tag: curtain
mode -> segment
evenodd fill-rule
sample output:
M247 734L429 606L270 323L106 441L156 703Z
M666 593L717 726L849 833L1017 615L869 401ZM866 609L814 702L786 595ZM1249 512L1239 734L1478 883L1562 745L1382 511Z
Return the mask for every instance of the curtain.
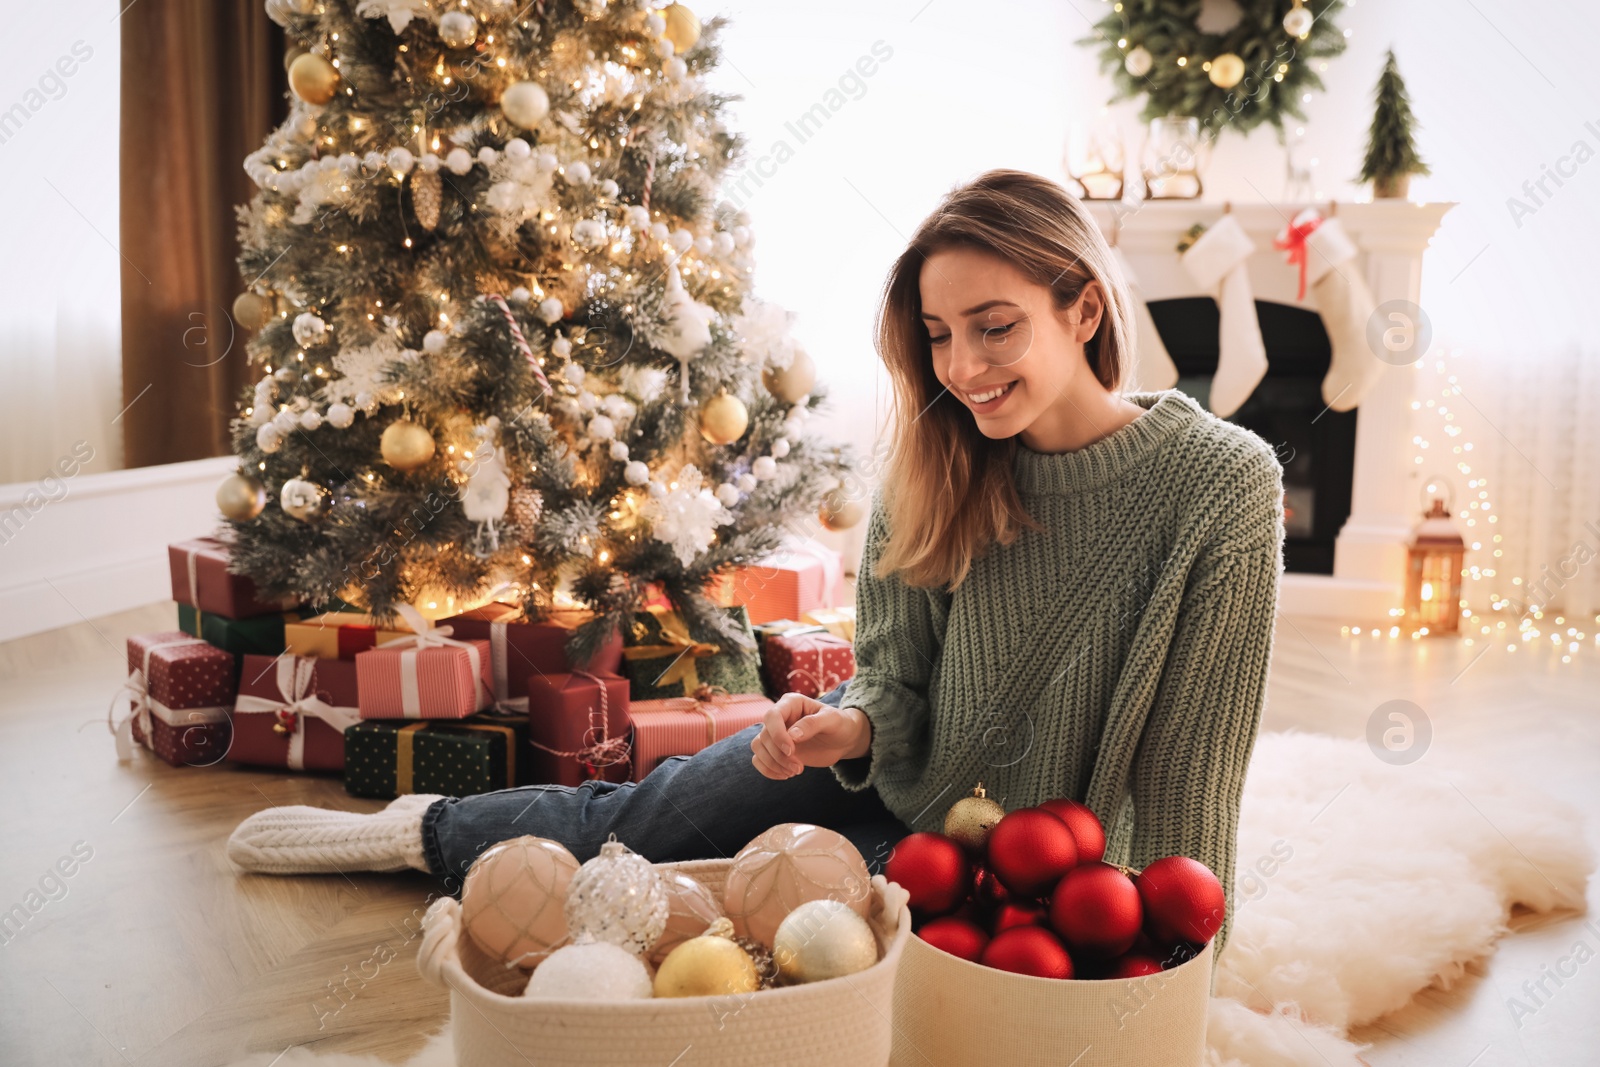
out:
M248 376L243 333L231 319L231 302L244 286L236 265L236 208L255 192L242 167L244 158L286 114L283 32L266 18L260 0L168 0L129 5L122 17L121 182L122 401L125 460L130 467L209 457L229 452L227 426Z

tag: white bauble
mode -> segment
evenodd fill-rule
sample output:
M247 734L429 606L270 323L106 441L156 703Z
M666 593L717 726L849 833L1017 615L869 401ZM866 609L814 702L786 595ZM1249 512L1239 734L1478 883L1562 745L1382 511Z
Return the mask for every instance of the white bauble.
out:
M1133 77L1141 78L1148 74L1153 66L1153 58L1150 52L1142 46L1137 46L1127 52L1124 61L1125 70Z
M753 474L746 472L737 476L734 484L743 492L748 493L753 491L757 486L758 482Z
M486 167L492 166L499 158L499 154L493 147L485 145L480 148L476 155L476 159Z
M605 228L603 224L593 219L583 219L574 224L572 231L573 242L581 247L592 249L599 247L605 243L607 238Z
M535 167L542 173L552 173L557 170L560 165L559 160L554 153L547 149L538 153L534 158Z
M668 493L667 487L659 481L650 481L647 486L647 492L650 497L658 500L664 498Z
M531 147L527 141L519 136L508 141L504 147L504 155L513 160L524 160L531 158Z
M280 410L273 418L272 423L279 433L286 436L294 431L299 425L299 417L297 412L290 410Z
M317 345L325 339L327 332L327 325L323 319L311 312L303 312L296 317L292 325L292 333L297 344L307 348Z
M517 304L526 304L531 297L531 293L529 289L524 286L517 286L512 289L508 295L509 302Z
M609 1001L650 998L653 994L652 979L642 960L618 945L603 941L567 944L558 949L539 964L522 993L523 997L574 1000Z
M501 110L510 121L525 129L534 130L549 112L549 98L544 89L536 83L529 81L520 81L508 86L502 94L500 104Z
M630 225L639 230L647 230L651 224L651 220L649 210L641 205L631 205L626 210L627 217Z
M419 168L422 172L432 174L437 172L442 164L438 155L432 152L428 152L421 157L418 164Z
M580 391L576 399L579 410L586 414L594 412L599 404L598 397L593 393L586 389Z
M438 30L441 40L450 48L465 48L475 43L478 31L477 20L471 15L461 11L449 11L439 17Z
M714 252L719 255L726 256L733 251L735 244L733 237L725 231L720 231L713 236L711 245Z
M693 246L695 238L690 231L683 229L678 229L671 232L668 240L671 246L680 253L687 252L689 248Z
M458 147L451 149L445 158L445 165L453 173L457 175L465 175L472 169L473 161L471 154L464 148Z
M719 502L731 509L739 502L740 492L734 485L724 482L716 488L715 495Z
M770 456L761 456L752 461L751 472L758 480L768 480L777 474L776 461Z
M551 351L553 355L563 359L570 358L572 347L571 341L565 335L557 335L551 342Z
M552 297L542 300L538 307L538 316L548 325L560 320L565 313L562 303L558 298Z
M687 64L682 58L674 56L665 60L662 66L664 73L671 79L675 81L683 81L688 76L688 69Z
M375 173L385 167L387 163L387 159L385 155L374 150L366 153L362 158L362 164L365 169Z
M300 428L309 431L313 431L317 429L322 425L323 417L320 413L314 410L308 410L300 414L298 421Z
M771 445L769 450L772 456L776 459L783 459L788 455L791 447L789 442L786 438L780 437L774 440Z
M416 160L411 151L404 147L396 147L391 149L387 155L388 168L397 176L403 176L409 173L415 165Z
M752 233L748 226L742 225L738 225L731 231L735 246L742 249L751 245L752 241Z
M301 521L307 521L317 515L321 510L323 502L321 487L308 480L296 477L287 480L283 483L280 494L280 506L284 512Z
M339 402L329 405L326 414L326 421L335 428L342 429L347 428L354 423L355 410L347 404Z
M712 251L713 245L711 237L706 235L702 235L694 238L693 246L697 253L704 255L708 254Z
M579 185L588 184L592 179L592 171L587 163L580 161L576 161L566 165L564 175L570 184Z
M424 352L430 355L438 355L445 350L448 338L446 334L442 331L435 329L427 332L423 339L422 348Z
M663 222L658 221L652 224L650 228L650 235L653 239L663 241L667 239L671 232L670 228Z
M641 461L634 460L628 462L624 470L624 478L630 485L644 485L649 481L650 473L646 464Z
M266 453L274 453L281 448L283 441L282 435L275 425L270 422L259 427L256 436L257 448Z
M598 184L598 190L602 197L613 199L619 194L620 188L614 180L610 179L606 179Z
M612 459L619 461L626 461L629 454L629 448L623 441L613 441L610 446L609 453Z
M369 414L376 410L378 403L376 396L370 391L363 390L356 393L353 398L355 406Z
M1282 21L1285 32L1297 38L1301 38L1308 34L1314 22L1314 18L1309 10L1303 6L1296 6L1286 13Z
M645 23L647 32L653 37L658 37L662 34L666 27L666 21L660 14L652 12L647 18Z
M587 431L590 436L599 440L609 440L615 436L615 425L607 415L594 415L588 424Z

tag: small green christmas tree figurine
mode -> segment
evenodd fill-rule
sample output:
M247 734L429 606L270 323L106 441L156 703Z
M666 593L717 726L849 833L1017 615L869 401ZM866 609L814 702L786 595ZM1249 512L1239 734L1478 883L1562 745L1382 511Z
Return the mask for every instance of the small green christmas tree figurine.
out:
M1364 163L1358 181L1373 181L1375 198L1405 198L1411 174L1428 175L1432 172L1418 155L1413 136L1415 123L1405 85L1399 73L1393 50L1387 52L1386 62L1375 89L1375 111L1370 130Z

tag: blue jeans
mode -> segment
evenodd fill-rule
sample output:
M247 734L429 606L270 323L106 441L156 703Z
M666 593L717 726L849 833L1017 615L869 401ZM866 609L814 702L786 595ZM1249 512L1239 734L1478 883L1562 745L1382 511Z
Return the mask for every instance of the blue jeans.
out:
M846 791L829 768L808 768L795 777L781 781L767 778L753 766L750 744L761 728L758 723L692 755L667 758L639 783L586 782L579 786L535 785L434 802L424 813L422 832L425 854L431 870L455 896L468 869L481 851L512 836L533 835L561 842L581 862L595 856L610 835L653 862L731 857L750 840L776 823L808 822L839 831L854 843L876 874L894 843L910 832L884 805L875 790ZM843 683L819 699L838 707L845 688Z

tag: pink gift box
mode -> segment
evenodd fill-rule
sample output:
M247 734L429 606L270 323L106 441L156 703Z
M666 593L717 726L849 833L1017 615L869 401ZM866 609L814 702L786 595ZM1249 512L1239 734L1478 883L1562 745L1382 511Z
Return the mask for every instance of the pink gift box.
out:
M490 643L484 640L459 640L429 631L404 637L356 654L358 705L362 719L462 719L492 703L492 669Z
M635 701L630 704L629 714L633 727L632 781L640 781L667 757L690 755L761 720L774 703L763 694L736 694L718 693L702 699L680 697Z
M800 618L806 611L835 606L850 599L844 582L842 558L839 553L815 541L806 541L793 544L756 562L727 573L717 588L719 600L726 606L743 604L753 625L784 618Z

